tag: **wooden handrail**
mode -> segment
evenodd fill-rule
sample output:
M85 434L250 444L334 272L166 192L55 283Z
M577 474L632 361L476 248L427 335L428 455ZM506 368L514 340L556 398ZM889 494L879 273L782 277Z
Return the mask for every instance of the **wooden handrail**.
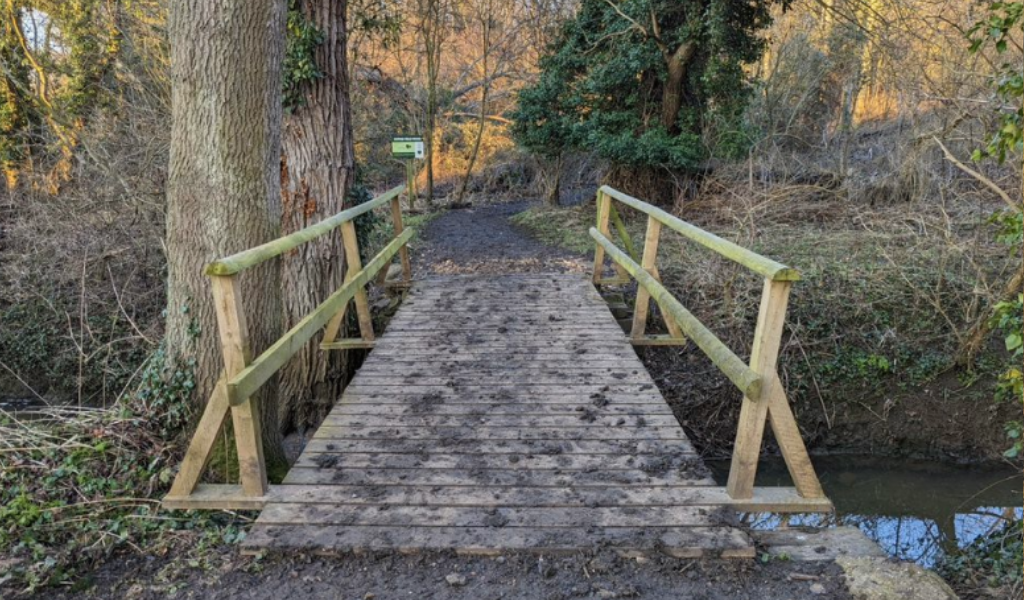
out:
M334 293L228 382L228 396L231 405L237 405L252 395L339 311L344 306L353 299L356 293L374 277L409 240L415 232L409 228L393 240L365 266L354 278L350 279Z
M671 229L723 256L769 279L776 281L799 281L800 276L798 271L715 235L678 218L650 204L605 185L600 188L599 192L611 197L631 207L652 217Z
M225 369L207 404L171 489L164 501L165 506L180 508L243 508L262 505L268 494L268 483L259 425L259 407L251 400L256 392L321 329L325 329L321 349L330 350L352 347L371 348L374 342L371 313L365 286L399 254L401 259L403 277L399 285L409 287L412 275L407 246L415 231L404 228L399 200L405 186L399 186L363 204L340 212L320 222L284 237L212 262L204 270L210 278ZM252 361L245 314L242 307L239 273L330 232L339 228L347 271L343 285ZM211 455L214 443L229 413L232 419L241 486L223 484L209 487L205 498L196 498L194 494ZM354 218L390 202L395 237L364 267L362 263ZM343 330L348 302L355 300L361 339L335 341Z
M405 185L400 185L367 202L340 212L315 224L288 235L263 244L214 261L206 265L205 274L213 276L223 276L235 274L271 259L329 232L337 227L398 197L405 189Z
M799 495L804 498L820 499L824 496L777 372L777 362L792 282L800 279L797 271L701 229L647 203L603 185L597 192L597 226L588 231L596 243L592 279L595 285L622 284L633 278L639 283L630 338L634 345L686 345L688 335L696 344L743 394L732 461L726 489L731 498L742 501L752 498L765 425L770 423ZM656 263L659 239L663 225L763 276L764 284L749 364L745 363L662 286ZM631 241L612 204L613 199L649 215L641 265L637 263ZM670 335L650 336L644 334L651 299L660 307ZM628 254L610 240L610 221L615 221L617 231L629 250ZM618 276L609 280L604 275L605 256L611 259Z
M618 248L595 228L591 227L589 231L591 237L604 248L609 257L620 265L647 290L663 311L668 313L681 328L728 378L732 382L746 395L752 398L760 397L761 377L742 360L677 300L671 296L670 292L624 252Z

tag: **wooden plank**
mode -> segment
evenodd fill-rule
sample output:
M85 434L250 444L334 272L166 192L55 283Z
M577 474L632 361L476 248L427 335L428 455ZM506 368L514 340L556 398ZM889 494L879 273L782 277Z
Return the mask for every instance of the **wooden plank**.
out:
M398 376L407 377L417 373L432 372L447 377L459 377L471 375L519 376L532 379L541 375L601 378L608 380L624 380L629 374L645 381L652 381L646 373L634 368L625 367L591 366L580 364L567 363L551 365L534 365L498 364L482 366L478 362L460 363L437 362L414 365L393 365L370 363L360 368L358 372L367 377Z
M663 486L701 485L712 486L716 483L709 477L699 477L673 470L662 473L649 473L636 469L602 470L534 469L428 469L422 468L340 469L298 468L291 469L284 484L380 486L385 485L424 485L454 487L465 486L516 487L599 487L640 485L656 487Z
M448 388L448 394L404 386L391 393L375 391L371 389L350 390L346 392L338 406L366 404L373 406L422 404L449 405L471 405L472 409L479 408L479 405L491 406L497 402L508 405L519 404L557 405L550 410L575 410L576 406L642 405L647 406L662 407L666 404L654 393L647 393L638 395L605 393L596 394L580 393L570 388L556 392L538 393L523 393L516 395L509 394L501 396L493 394L458 393Z
M397 374L388 376L368 373L363 375L360 382L362 386L404 385L418 387L449 386L459 388L466 386L476 386L513 385L525 380L513 373L504 375L496 374L475 376L470 374L450 377L425 377L421 371L402 375ZM591 383L602 383L608 379L594 376L563 374L561 375L540 375L530 376L529 385L573 386ZM650 381L644 375L628 375L616 380L626 383L646 383Z
M211 280L220 341L225 363L225 378L229 380L227 391L229 400L241 482L243 491L248 496L263 496L266 492L268 483L260 429L258 408L248 392L232 401L230 380L246 369L251 357L247 323L241 302L241 291L236 276L212 276Z
M330 453L342 454L349 453L373 454L378 453L411 454L434 453L463 454L541 454L555 456L567 454L597 455L601 454L624 455L665 455L676 456L697 455L689 440L653 440L649 439L605 440L523 440L515 439L493 440L473 438L447 437L423 440L389 438L370 440L358 440L341 437L333 439L329 433L322 435L319 430L316 435L308 441L303 451L307 454Z
M597 547L612 547L622 551L661 553L680 558L698 558L704 556L754 557L755 552L752 542L738 529L727 527L631 528L589 528L585 530L568 528L422 527L386 527L319 525L264 525L253 529L242 546L242 551L255 552L265 549L284 551L309 550L343 552L368 552L382 550L405 552L452 550L464 554L494 554L507 551L570 552Z
M756 396L743 396L727 487L731 497L738 499L748 499L752 496L770 398L774 387L780 383L776 375L776 365L784 324L791 283L787 281L775 281L765 278L751 355L751 366L757 373L766 375L764 383Z
M352 490L351 486L289 485L272 486L265 497L243 496L240 485L200 484L192 495L184 498L169 497L164 500L168 509L260 509L270 502L298 504L336 504L338 498L347 498L344 493ZM802 499L792 487L762 487L756 489L753 498L746 500L735 500L729 497L725 489L721 487L695 487L690 488L668 488L669 500L676 500L660 506L674 507L680 505L711 508L724 507L743 512L812 513L827 513L833 510L832 504L826 499ZM412 503L426 506L436 505L477 506L471 502L459 503ZM588 504L576 502L570 506L589 506ZM361 505L366 502L349 502L345 504ZM594 501L594 507L607 506ZM684 503L677 501L684 496L688 501ZM652 506L641 504L646 511ZM455 493L462 488L451 488ZM618 504L614 506L630 506Z
M514 468L526 470L560 469L567 470L628 470L637 469L659 472L682 468L686 472L694 472L697 459L693 454L680 453L672 456L629 455L543 454L487 454L473 455L469 454L431 453L410 454L390 453L303 454L296 461L294 468L354 469L381 468L462 469L466 470Z
M586 354L590 356L603 356L628 360L637 360L635 353L631 355L619 353L612 345L613 341L591 340L585 343L579 340L570 340L565 342L549 341L529 341L523 340L516 343L481 343L470 345L459 345L449 341L418 341L410 340L404 345L396 339L391 338L386 335L376 341L377 356L397 355L404 356L403 350L407 350L409 355L416 355L426 353L445 355L450 354L484 354L488 355L506 353L520 354L529 353L536 353L557 355Z
M403 192L404 186L398 186L366 203L340 212L319 222L291 234L261 245L214 261L206 267L206 275L228 276L249 268L282 254L331 231L343 223L351 220L382 205Z
M722 486L638 486L599 488L492 488L488 486L468 487L414 486L304 485L276 485L268 496L271 501L284 503L407 506L472 506L491 507L506 506L543 507L607 507L622 506L653 507L658 506L669 507L686 506L711 507L728 506L739 510L770 505L781 506L790 503L802 509L830 506L827 501L800 498L793 488L759 488L752 500L736 501L730 498Z
M415 369L417 365L432 365L485 366L489 368L507 368L532 367L538 364L536 352L507 353L497 352L480 356L442 353L434 356L426 355L413 358L403 355L395 348L393 353L375 354L374 360L364 363L365 368L394 367ZM584 352L572 352L555 355L543 359L543 363L550 368L570 369L591 368L629 367L629 363L621 354L605 353L589 353L584 348ZM579 362L585 354L587 364Z
M595 414L611 416L628 415L638 416L653 415L673 415L671 410L665 403L655 404L610 405L603 397L597 404L590 400L583 400L578 404L505 403L495 402L475 404L445 404L443 398L430 397L425 401L383 405L368 402L358 403L348 402L340 403L331 411L332 415L373 416L386 417L408 415L441 415L468 418L483 416L501 416L506 415L579 417L581 413L588 412Z
M163 508L171 510L218 510L222 509L245 510L259 510L269 501L272 492L268 490L267 495L259 496L253 496L246 493L241 486L228 484L200 484L190 495L184 496L169 495L164 498L161 504Z
M359 415L331 413L324 421L323 425L351 427L456 427L463 426L527 428L540 427L556 428L629 427L643 428L649 426L671 427L679 424L671 414L631 414L602 416L595 413L584 413L568 416L546 415L542 416L526 415L458 415L453 416L428 414L420 415Z
M607 186L601 186L600 192L652 217L666 226L693 241L769 279L780 281L799 281L799 275L797 271L688 223L652 205ZM600 232L607 238L607 231Z
M631 507L591 508L545 508L515 507L491 509L475 507L426 507L404 506L385 511L372 507L337 505L301 505L272 503L266 507L261 515L260 524L340 525L355 526L413 526L434 527L441 523L449 527L483 527L504 528L541 527L561 528L612 527L672 527L709 526L706 510L695 507L682 507L669 509L662 507L639 509Z
M575 399L584 396L589 397L593 394L600 393L612 398L617 398L619 394L634 394L653 398L657 398L657 387L652 383L605 382L601 381L591 382L570 386L555 384L538 384L534 382L517 382L500 386L476 383L460 383L456 385L441 384L437 385L419 385L414 388L405 382L386 384L367 384L358 376L346 390L345 397L351 394L364 396L370 398L385 398L391 395L402 395L407 394L420 395L432 392L437 392L448 395L463 394L485 399L550 396Z
M253 394L257 389L271 377L320 329L368 282L413 234L413 230L409 229L386 246L364 269L305 317L247 367L229 381L229 398L243 398Z
M324 437L331 437L337 439L457 439L528 440L685 440L685 433L678 427L639 427L542 428L538 427L524 430L464 425L449 428L437 427L362 427L325 425L321 427Z

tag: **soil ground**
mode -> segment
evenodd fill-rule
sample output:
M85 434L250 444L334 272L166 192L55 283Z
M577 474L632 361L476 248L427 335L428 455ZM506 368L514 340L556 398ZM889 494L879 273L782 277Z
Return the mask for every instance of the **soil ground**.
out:
M173 566L170 559L136 555L109 562L95 574L92 587L84 591L50 590L38 596L42 598L121 598L128 600L167 598L200 598L269 600L344 599L362 600L423 599L526 599L619 598L715 600L761 600L823 598L848 599L840 568L833 562L797 563L774 561L768 563L752 560L703 561L674 559L663 556L637 560L606 553L567 556L507 555L496 557L461 557L450 554L397 555L387 554L333 557L300 556L256 559L240 558L234 546L224 546L205 560L207 568Z
M560 272L584 272L590 269L588 258L538 241L527 232L509 222L510 217L530 207L530 202L518 202L491 204L450 210L428 223L413 253L414 270L418 273L427 272L438 274L481 274L549 271Z
M831 561L805 563L774 560L691 560L666 557L626 558L607 551L560 556L512 554L495 557L462 557L451 554L381 554L329 557L297 555L250 558L239 555L236 544L225 544L200 550L184 542L180 551L157 556L135 552L109 558L74 589L47 589L36 595L41 598L242 598L258 600L306 599L491 598L566 599L574 598L719 599L793 600L808 598L849 598L840 568ZM541 244L509 222L507 218L529 206L521 202L451 210L432 220L425 229L415 251L415 267L418 272L451 273L488 273L550 270L584 272L589 267L587 258Z

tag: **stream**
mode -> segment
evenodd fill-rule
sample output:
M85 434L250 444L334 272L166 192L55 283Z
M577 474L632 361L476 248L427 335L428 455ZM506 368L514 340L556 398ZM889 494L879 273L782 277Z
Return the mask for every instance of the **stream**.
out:
M949 551L964 547L1008 518L1022 518L1022 485L1024 478L1019 470L1004 464L962 466L937 461L861 456L812 457L826 494L835 504L836 515L793 515L788 522L792 525L824 526L832 524L856 526L891 556L932 567ZM763 459L757 477L757 486L792 486L782 458ZM779 515L760 514L748 516L753 527L768 529L778 527L784 520ZM709 465L717 482L724 485L728 475L729 461L710 461Z

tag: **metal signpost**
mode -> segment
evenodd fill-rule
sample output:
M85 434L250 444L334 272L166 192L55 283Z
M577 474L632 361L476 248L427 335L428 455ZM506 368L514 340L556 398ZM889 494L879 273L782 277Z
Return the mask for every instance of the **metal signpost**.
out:
M424 159L424 143L422 137L416 136L395 136L392 141L392 153L393 157L406 160L407 182L408 200L410 209L414 208L414 200L416 196L415 181L415 172L414 163L415 159Z

